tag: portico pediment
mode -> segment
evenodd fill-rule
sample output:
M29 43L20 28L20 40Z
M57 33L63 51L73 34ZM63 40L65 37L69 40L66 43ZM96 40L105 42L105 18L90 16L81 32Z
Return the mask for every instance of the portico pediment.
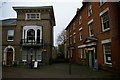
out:
M97 38L93 37L89 37L85 39L84 44L88 44L93 42L97 42L99 40Z

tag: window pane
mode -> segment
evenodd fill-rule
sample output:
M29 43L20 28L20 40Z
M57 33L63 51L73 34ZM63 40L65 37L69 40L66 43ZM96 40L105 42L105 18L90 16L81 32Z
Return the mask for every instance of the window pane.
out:
M39 14L37 14L37 18L39 18Z
M14 36L14 30L8 30L7 40L8 39L9 40L13 40Z
M40 18L40 14L34 13L29 14L31 13L27 14L27 19L39 19Z
M27 54L28 53L24 52L22 54L22 60L27 60Z
M110 28L109 25L109 19L108 12L104 13L102 16L103 26L104 30L108 28Z
M9 36L13 36L14 34L14 30L8 30L8 34Z
M30 19L30 14L27 14L27 19Z
M8 36L8 40L13 40L13 36Z
M91 3L88 7L88 16L91 16L92 14L92 5Z
M82 22L82 16L80 16L80 25Z
M106 61L107 63L111 63L111 54L106 54Z
M35 19L36 17L36 15L35 14L31 14L31 19Z
M104 50L105 54L105 59L106 63L111 63L112 62L111 59L111 54L110 43L106 43L108 44L104 44L104 48L105 52Z
M82 30L80 30L80 40L82 40Z
M90 36L92 36L94 32L93 31L93 23L90 23L89 26L89 30Z

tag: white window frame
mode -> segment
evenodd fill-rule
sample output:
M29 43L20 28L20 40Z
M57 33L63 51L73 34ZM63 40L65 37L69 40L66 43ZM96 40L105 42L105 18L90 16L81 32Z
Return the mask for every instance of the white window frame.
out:
M83 59L83 49L81 48L79 48L79 58L82 59Z
M110 30L110 20L108 20L109 22L109 26L108 24L109 27L105 29L104 23L103 20L103 16L101 15L102 26L102 30L103 32L106 31ZM107 13L108 13L108 12L107 11ZM105 14L105 13L104 12L104 14ZM109 18L109 15L108 16Z
M101 12L100 12L99 16L101 17L101 23L102 23L102 30L104 32L110 30L110 22L109 22L109 28L106 29L104 29L104 25L103 25L103 19L102 19L102 15L105 14L106 12L108 12L108 17L109 17L109 7L108 7ZM109 21L110 21L110 20Z
M101 6L107 2L107 0L100 0L100 6Z
M92 3L90 3L88 7L88 17L91 16L93 12L92 11Z
M90 29L91 31L90 26L92 23L92 29L93 27L93 19L91 19L88 23L89 32L89 36L94 36L94 29L91 30L93 30L93 34L91 34L91 33Z
M83 33L83 29L81 28L79 32L80 36L80 41L84 40L82 38Z
M86 59L86 49L84 49L84 59Z
M79 24L82 24L82 16L80 16L79 19Z
M42 38L42 32L43 34L42 30L42 26L39 26L33 25L31 26L24 26L23 28L23 32L22 39L28 40L27 39L27 34L28 30L33 29L35 32L35 40L37 40L37 31L39 28L40 32L40 41Z
M26 13L26 17L25 20L40 20L40 13L30 13ZM32 16L34 14L35 16L35 18L31 18L31 14ZM30 15L30 18L28 18L28 15ZM38 15L38 16L37 17L37 15Z
M83 58L83 49L80 49L81 57L82 60Z
M14 41L14 33L15 31L12 29L10 29L7 31L7 41ZM9 36L8 31L11 31L9 30L13 31L13 36L12 34L13 38L12 40L10 40L8 38L10 35Z
M105 48L105 44L109 44L110 43L105 43L104 45L103 43L103 47L104 55L104 63L107 64L112 65L112 61L111 59L111 63L109 63L106 61L106 57ZM111 55L111 50L110 51L109 55L110 53ZM111 48L111 46L109 47ZM107 54L108 54L108 53L107 52ZM112 56L111 57L112 59Z
M76 34L73 35L73 39L74 41L72 42L76 43Z
M89 34L90 36L94 36L93 26L93 23L91 23L87 26L89 27ZM93 31L93 33L91 33L91 29ZM92 27L93 28L91 28L91 27Z

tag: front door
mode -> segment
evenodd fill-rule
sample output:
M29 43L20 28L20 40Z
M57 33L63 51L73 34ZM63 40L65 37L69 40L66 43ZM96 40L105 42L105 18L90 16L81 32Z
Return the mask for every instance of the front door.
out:
M7 65L12 65L13 57L13 50L10 48L7 53Z
M90 68L93 68L94 66L94 50L88 50L88 64Z

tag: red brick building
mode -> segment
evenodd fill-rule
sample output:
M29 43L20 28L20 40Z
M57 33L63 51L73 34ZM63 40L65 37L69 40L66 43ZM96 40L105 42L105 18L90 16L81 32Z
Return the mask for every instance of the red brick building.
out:
M120 13L120 3L118 2L83 2L83 6L79 9L77 9L77 12L73 19L71 21L66 28L66 39L65 48L66 46L65 58L67 58L71 57L73 61L73 62L83 64L88 66L91 68L95 68L96 66L96 61L98 64L98 68L101 69L118 72L120 72L120 68L119 70L120 64L120 50L119 52L120 46L120 28L119 24L120 18L119 11Z

